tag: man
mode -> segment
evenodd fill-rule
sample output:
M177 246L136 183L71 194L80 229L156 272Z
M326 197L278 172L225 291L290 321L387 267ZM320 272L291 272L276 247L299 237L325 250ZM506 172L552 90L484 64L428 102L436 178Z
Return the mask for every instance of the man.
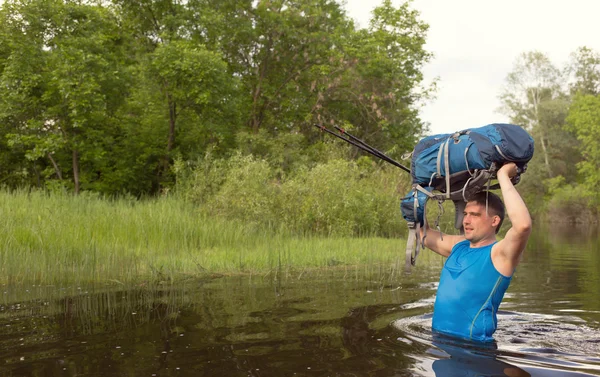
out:
M496 242L496 235L504 218L504 204L494 193L483 192L476 195L466 204L463 221L464 235L445 235L428 228L424 246L448 258L441 273L434 309L432 329L436 332L478 341L493 341L492 336L497 327L497 311L504 294L510 283L513 273L519 262L531 231L531 220L528 209L510 179L517 174L517 167L513 162L502 166L496 174L506 206L506 212L512 224L503 240Z

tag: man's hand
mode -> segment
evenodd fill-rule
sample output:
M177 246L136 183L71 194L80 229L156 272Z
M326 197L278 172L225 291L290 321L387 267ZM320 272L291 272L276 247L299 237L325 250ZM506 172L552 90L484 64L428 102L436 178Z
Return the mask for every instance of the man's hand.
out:
M518 169L515 163L511 162L505 164L498 170L497 175L498 176L506 174L508 178L512 178L518 174Z

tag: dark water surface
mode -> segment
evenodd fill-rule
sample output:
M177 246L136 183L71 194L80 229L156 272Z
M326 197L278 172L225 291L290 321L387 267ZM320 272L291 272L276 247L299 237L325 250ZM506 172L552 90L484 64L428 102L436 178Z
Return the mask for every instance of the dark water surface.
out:
M600 241L597 233L555 228L536 232L501 307L495 344L484 346L440 338L431 333L431 314L442 260L419 264L411 274L397 274L387 267L352 268L328 271L190 280L176 285L156 284L125 289L113 286L76 287L72 286L2 286L0 312L0 375L5 376L512 376L600 376Z

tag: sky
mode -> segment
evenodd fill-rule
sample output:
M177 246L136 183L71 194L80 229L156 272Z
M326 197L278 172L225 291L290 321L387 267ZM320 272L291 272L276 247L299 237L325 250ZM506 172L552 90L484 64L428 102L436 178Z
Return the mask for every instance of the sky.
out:
M435 77L439 78L436 98L424 106L421 112L421 119L430 123L430 134L447 133L497 122L509 122L508 117L496 111L500 106L499 96L502 91L506 78L520 53L536 50L546 54L557 67L561 68L569 60L569 55L579 47L586 46L600 53L600 0L594 0L432 0L413 0L411 7L421 12L420 19L430 25L427 37L426 49L434 54L434 58L424 69L425 80L430 83ZM367 27L373 8L381 4L381 0L346 0L346 11L362 27ZM392 0L395 5L401 4L400 0Z

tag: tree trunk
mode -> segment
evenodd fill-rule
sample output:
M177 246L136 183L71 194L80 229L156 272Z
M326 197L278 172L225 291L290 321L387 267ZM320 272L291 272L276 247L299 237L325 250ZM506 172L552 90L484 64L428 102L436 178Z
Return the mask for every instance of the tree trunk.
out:
M51 162L60 181L61 179L62 181L62 175L60 170L57 164L50 153L47 153L47 156Z
M265 47L267 54L261 62L257 63L256 70L257 82L253 92L252 116L251 123L252 129L254 133L258 133L259 129L261 126L264 109L264 102L261 106L259 103L262 93L262 84L266 77L269 63L271 56L270 50L273 44L273 36L270 35Z
M35 175L36 179L37 187L40 188L42 187L41 182L41 178L40 173L37 168L37 165L34 160L33 167L33 168Z
M76 195L78 195L80 191L79 170L78 154L77 150L74 149L72 154L73 158L72 166L73 168L74 190Z
M260 97L261 91L261 87L260 82L259 82L254 92L253 96L253 100L252 121L251 119L252 125L252 129L254 133L258 133L260 126L260 120L258 106L258 102ZM262 82L262 77L261 80Z
M169 131L167 149L169 153L173 150L175 142L175 136L176 116L177 118L176 109L176 103L172 102L170 95L168 96L169 116Z
M167 148L167 152L163 158L162 169L162 174L166 173L169 169L171 151L174 149L175 145L176 120L177 116L176 103L172 99L170 94L167 94L168 105L169 111L169 126ZM159 171L159 175L161 174Z
M535 120L536 124L540 137L541 144L544 157L544 161L547 172L549 178L552 178L552 174L550 166L549 161L546 143L544 136L544 133L540 119L539 112L539 105L541 101L541 95L539 91L540 90L532 91L531 97L532 99L534 108Z
M552 178L552 174L548 156L547 148L545 140L542 133L540 137L544 160L544 161L548 175L549 178Z

